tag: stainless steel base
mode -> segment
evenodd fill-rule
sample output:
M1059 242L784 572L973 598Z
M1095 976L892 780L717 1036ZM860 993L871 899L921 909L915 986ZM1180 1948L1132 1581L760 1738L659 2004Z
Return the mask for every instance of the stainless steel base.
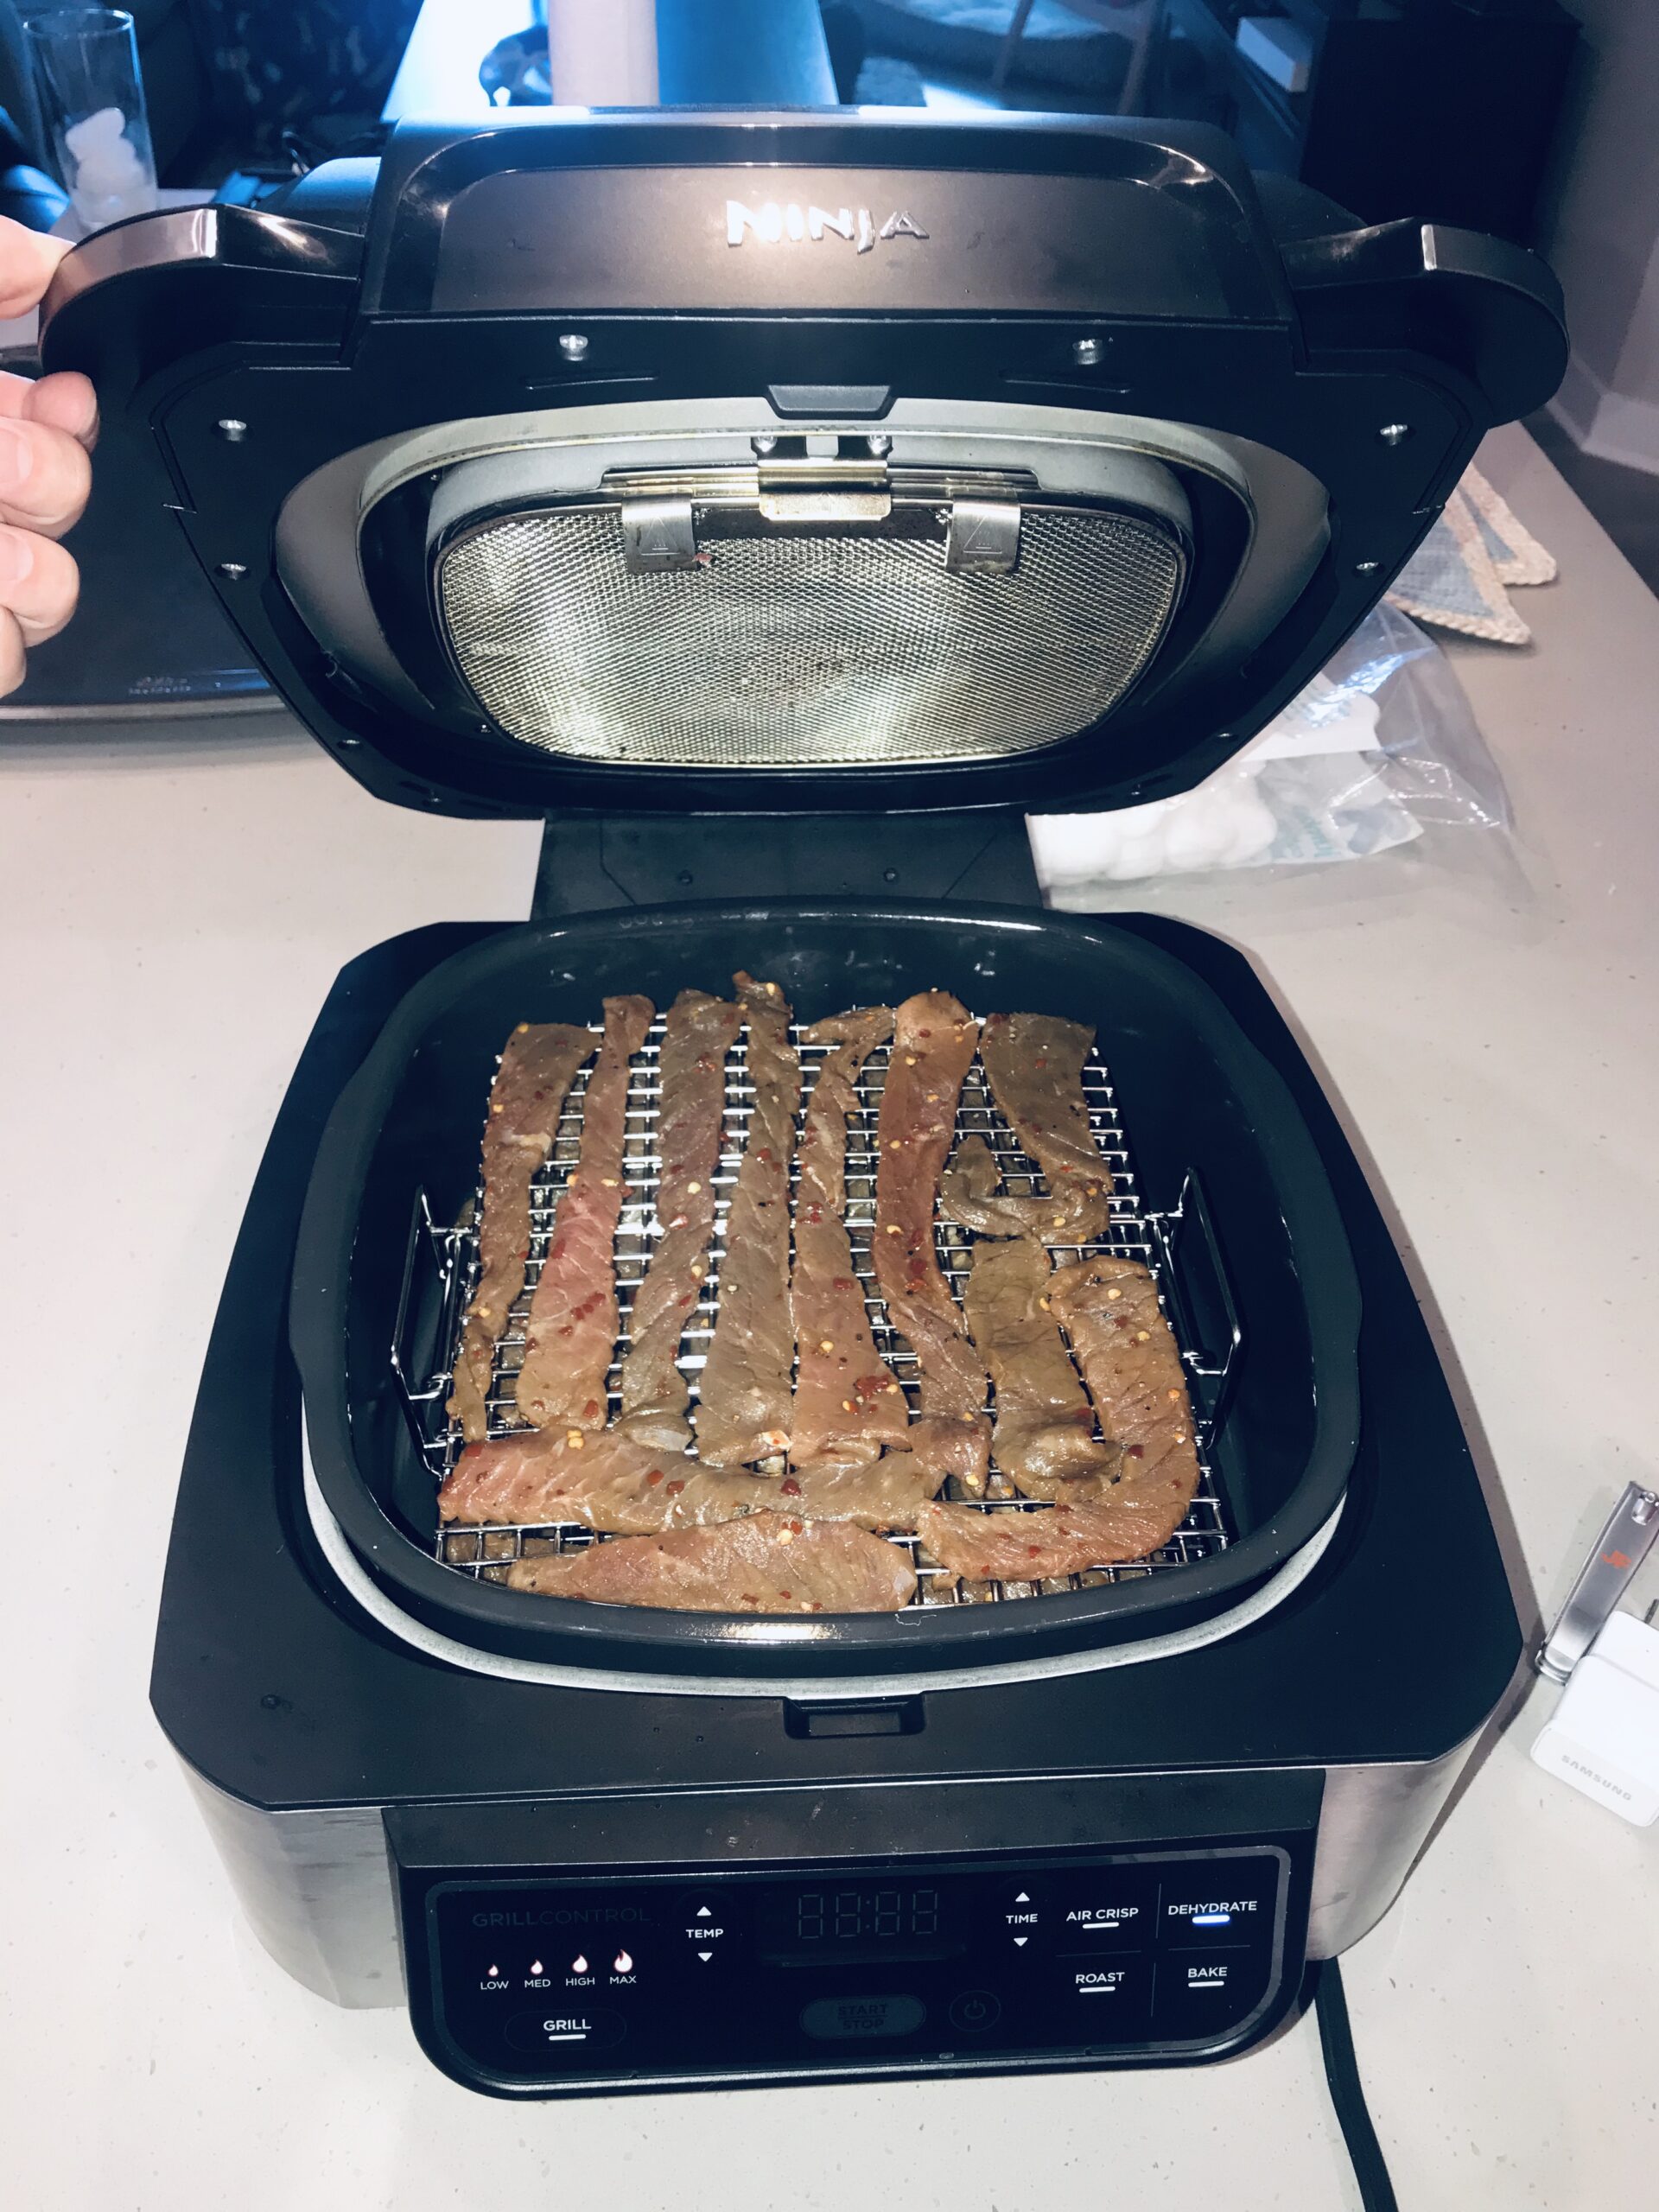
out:
M404 2000L393 1886L381 1807L265 1813L232 1798L186 1768L186 1771L244 1911L265 1949L294 1979L334 2003L356 2008L397 2005ZM1338 1766L1325 1770L1325 1792L1316 1851L1308 1946L1309 1958L1332 1957L1354 1943L1376 1923L1398 1894L1474 1745L1472 1739L1437 1760L1422 1763Z

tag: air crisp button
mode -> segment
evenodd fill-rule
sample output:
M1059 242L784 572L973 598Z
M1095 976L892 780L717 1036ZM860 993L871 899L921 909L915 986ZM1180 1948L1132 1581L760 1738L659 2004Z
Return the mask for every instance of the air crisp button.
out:
M1088 1870L1069 1879L1063 1888L1058 1888L1048 1916L1052 1948L1058 1957L1103 1959L1147 1948L1152 1941L1158 1905L1158 1880L1153 1872L1137 1866Z

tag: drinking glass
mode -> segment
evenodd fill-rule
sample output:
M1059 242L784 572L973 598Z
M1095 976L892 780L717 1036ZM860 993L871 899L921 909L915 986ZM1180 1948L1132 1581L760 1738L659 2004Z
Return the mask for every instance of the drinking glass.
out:
M87 231L156 207L156 179L132 16L121 10L95 7L53 10L28 18L27 28L44 115L53 137L62 179L81 224Z

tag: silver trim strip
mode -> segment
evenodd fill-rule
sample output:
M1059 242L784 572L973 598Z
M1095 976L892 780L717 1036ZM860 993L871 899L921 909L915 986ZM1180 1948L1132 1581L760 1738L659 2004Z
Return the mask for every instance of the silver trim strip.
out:
M1096 1672L1173 1656L1217 1643L1259 1620L1285 1601L1313 1570L1333 1536L1343 1510L1341 1503L1310 1540L1263 1586L1239 1605L1192 1628L1093 1651L968 1668L938 1669L913 1666L887 1674L828 1678L738 1677L711 1673L684 1676L520 1660L478 1649L425 1625L392 1602L365 1571L321 1494L302 1428L302 1451L305 1504L319 1543L334 1573L363 1610L400 1640L434 1659L471 1673L560 1688L667 1695L783 1698L799 1702L912 1695L921 1691L990 1687Z

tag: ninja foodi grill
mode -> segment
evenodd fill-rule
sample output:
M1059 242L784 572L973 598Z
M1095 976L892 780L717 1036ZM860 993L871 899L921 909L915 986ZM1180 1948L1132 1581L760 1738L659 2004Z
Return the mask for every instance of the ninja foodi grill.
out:
M98 378L114 452L172 510L250 648L324 745L373 792L411 806L550 817L537 922L432 927L376 947L343 972L306 1048L255 1185L211 1345L173 1534L152 1691L252 1921L289 1970L342 2004L408 2002L423 2045L457 2080L501 2094L1205 2059L1257 2041L1392 1899L1517 1659L1520 1635L1477 1478L1420 1312L1361 1173L1286 1025L1236 954L1175 924L1045 916L1016 842L1019 810L1128 804L1188 787L1244 742L1319 666L1416 545L1487 427L1541 402L1564 348L1548 273L1513 248L1414 222L1363 230L1293 188L1262 198L1224 141L1154 125L665 114L399 131L381 163L315 170L279 210L166 213L99 234L65 263L48 304L46 359ZM740 964L779 979L802 1020L941 985L979 1013L1027 1007L1094 1023L1089 1109L1119 1188L1110 1243L1154 1265L1190 1370L1205 1480L1165 1552L1052 1587L921 1585L902 1612L800 1620L587 1605L505 1587L519 1529L440 1535L434 1494L454 1449L442 1400L472 1261L468 1208L493 1057L517 1020L594 1020L604 992L720 988ZM741 1049L731 1062L730 1152L741 1145ZM650 1130L652 1042L633 1107Z

